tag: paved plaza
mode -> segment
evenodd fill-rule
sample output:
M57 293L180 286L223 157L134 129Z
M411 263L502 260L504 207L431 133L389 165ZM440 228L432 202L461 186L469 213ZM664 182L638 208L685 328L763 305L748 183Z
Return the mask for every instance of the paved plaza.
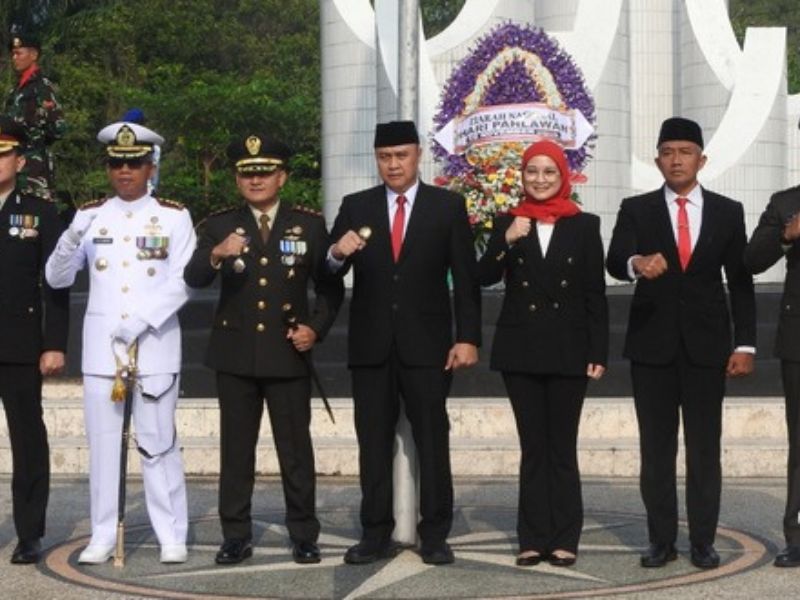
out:
M411 548L392 560L365 566L348 566L341 561L345 548L357 540L359 490L354 478L334 477L319 480L318 498L323 559L319 565L301 566L291 562L289 543L282 522L282 493L277 478L259 478L254 496L255 552L253 558L233 567L219 567L212 561L221 537L216 515L216 481L212 478L192 478L189 483L191 528L189 561L183 565L164 566L158 562L158 550L145 513L141 483L136 479L130 484L126 566L78 566L77 557L89 534L87 480L58 476L52 486L45 560L37 567L13 566L7 562L15 541L10 516L10 480L0 479L0 498L5 509L0 529L0 597L17 599L182 598L411 598L612 598L796 598L800 570L777 570L770 563L781 542L780 524L785 484L779 479L726 479L717 545L724 564L717 570L699 571L689 563L686 530L682 527L678 545L681 557L663 569L643 569L638 566L638 554L646 544L645 524L636 480L624 478L590 479L583 484L586 516L578 563L569 569L540 565L531 569L514 567L516 482L508 478L456 479L456 518L450 539L457 561L449 567L428 567Z

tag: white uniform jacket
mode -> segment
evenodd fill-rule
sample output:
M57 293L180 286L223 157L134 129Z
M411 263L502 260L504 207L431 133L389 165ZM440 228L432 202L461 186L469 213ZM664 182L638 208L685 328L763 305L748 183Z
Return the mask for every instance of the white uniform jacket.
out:
M79 211L93 211L95 216L77 248L69 238L68 231L61 237L46 266L46 279L53 288L71 287L78 271L88 264L90 275L90 289L83 330L82 370L83 374L109 376L115 374L116 366L111 346L112 333L126 319L138 318L147 323L148 329L139 338L138 366L141 375L179 373L181 363L181 335L177 312L189 297L190 292L183 279L183 271L195 248L196 239L189 212L178 203L147 195L135 201L125 201L117 196L84 205Z

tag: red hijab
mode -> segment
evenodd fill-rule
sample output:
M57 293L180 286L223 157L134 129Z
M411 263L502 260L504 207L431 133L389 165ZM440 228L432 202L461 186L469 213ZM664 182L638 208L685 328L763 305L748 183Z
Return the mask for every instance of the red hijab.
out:
M548 140L541 140L530 145L525 151L523 155L521 168L523 173L529 161L535 156L543 155L548 157L554 161L561 175L561 186L554 196L544 201L536 200L526 192L523 201L509 212L513 215L526 217L546 223L555 223L559 218L576 215L580 212L580 208L571 198L570 174L565 154L561 147L555 142Z

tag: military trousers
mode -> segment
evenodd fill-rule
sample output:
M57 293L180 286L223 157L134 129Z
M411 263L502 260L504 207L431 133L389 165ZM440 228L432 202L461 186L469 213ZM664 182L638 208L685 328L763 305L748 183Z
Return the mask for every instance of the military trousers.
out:
M42 379L38 364L0 364L0 393L6 418L12 453L12 498L14 523L19 540L36 540L45 534L45 521L49 492L49 452L46 427L43 420L41 387Z
M175 411L179 388L178 375L166 374L141 377L133 397L132 428L136 443L129 451L134 453L139 449L147 510L154 531L160 545L180 545L186 543L188 528L188 508L182 456L175 429ZM120 478L120 458L123 417L123 402L111 401L112 377L84 375L84 418L90 454L90 507L92 531L91 545L111 546L115 543L118 514L118 494Z

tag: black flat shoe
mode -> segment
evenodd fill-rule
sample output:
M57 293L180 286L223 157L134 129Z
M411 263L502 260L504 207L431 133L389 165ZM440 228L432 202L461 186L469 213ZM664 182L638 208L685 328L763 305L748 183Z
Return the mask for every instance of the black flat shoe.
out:
M454 556L450 547L446 542L428 543L423 542L421 546L420 553L422 560L425 564L436 565L442 565L454 563Z
M250 539L230 538L223 542L215 558L216 564L224 565L237 564L252 556L252 545Z
M576 562L577 557L573 554L559 554L551 553L548 557L549 564L553 566L566 567L574 565Z
M316 543L312 542L298 542L293 545L293 550L292 554L294 562L301 564L308 564L319 563L321 560L320 551Z
M530 551L523 551L516 557L515 564L522 567L529 567L537 565L542 561L542 557L541 553L529 554Z
M703 544L697 545L693 544L691 547L691 561L694 566L703 569L710 569L717 568L720 563L720 557L711 544Z
M665 566L667 562L673 561L677 559L677 551L674 544L659 544L651 543L648 549L640 558L640 563L642 567L649 568L657 568Z
M789 545L777 554L773 564L777 567L789 568L800 567L800 546L793 545Z
M391 541L379 542L375 542L363 540L359 543L349 548L344 557L344 563L355 565L368 564L381 559L394 558L398 553L399 549L397 545Z
M35 539L31 540L20 540L14 549L10 561L13 564L34 564L40 561L41 555L41 544L39 539Z

